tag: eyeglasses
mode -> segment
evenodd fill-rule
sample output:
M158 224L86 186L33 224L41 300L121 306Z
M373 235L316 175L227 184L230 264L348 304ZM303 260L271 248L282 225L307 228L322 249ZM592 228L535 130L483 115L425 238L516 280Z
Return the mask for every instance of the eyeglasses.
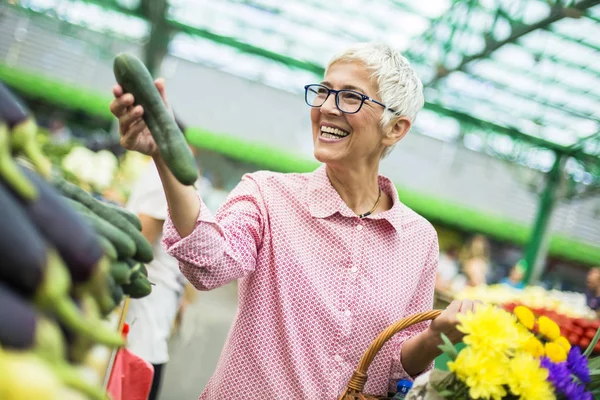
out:
M361 108L366 100L370 101L381 106L397 115L396 111L377 101L357 91L344 89L345 90L335 90L319 84L311 84L305 86L305 100L307 105L311 107L318 108L324 104L331 94L335 94L335 102L338 109L342 112L348 114L356 114Z

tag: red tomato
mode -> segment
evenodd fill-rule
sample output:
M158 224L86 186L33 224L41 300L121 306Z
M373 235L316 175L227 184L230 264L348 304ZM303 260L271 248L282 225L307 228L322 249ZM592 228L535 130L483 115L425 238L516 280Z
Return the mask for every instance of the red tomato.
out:
M573 345L577 345L579 343L580 337L577 335L573 333L567 337L568 341Z
M580 347L582 351L586 349L589 345L590 344L590 340L588 338L584 337L580 339L579 344Z
M596 332L596 330L592 329L586 329L585 334L585 336L591 340L594 336Z
M579 326L575 325L572 330L573 332L574 333L578 335L578 336L582 336L584 332L582 328Z

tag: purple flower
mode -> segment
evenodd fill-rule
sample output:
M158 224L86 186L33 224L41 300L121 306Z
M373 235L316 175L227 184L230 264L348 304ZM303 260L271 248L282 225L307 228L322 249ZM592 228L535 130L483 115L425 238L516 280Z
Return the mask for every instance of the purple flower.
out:
M586 392L584 386L579 384L573 381L568 384L564 393L568 400L593 400L592 394L590 392Z
M568 367L572 374L573 374L584 383L586 384L590 382L590 374L588 364L588 360L586 356L582 354L580 348L576 346L572 346L570 350L567 359L567 363Z
M549 375L548 380L551 382L558 392L562 392L565 393L569 384L573 381L570 371L566 362L557 363L553 363L549 358L545 357L541 359L541 366L549 371Z

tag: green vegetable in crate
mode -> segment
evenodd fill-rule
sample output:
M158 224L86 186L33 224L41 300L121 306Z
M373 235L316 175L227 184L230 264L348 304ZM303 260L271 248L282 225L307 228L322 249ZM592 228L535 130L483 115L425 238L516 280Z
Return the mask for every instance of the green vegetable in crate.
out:
M27 180L27 179L19 169L11 154L10 141L7 124L0 122L0 177L22 198L26 200L34 200L38 195L37 191L33 184Z
M31 304L27 302L3 282L0 282L0 322L0 344L3 348L19 350L30 350L49 360L62 360L65 355L65 346L62 333L56 324L36 311Z
M90 351L94 345L94 341L87 337L73 332L67 328L65 328L65 335L68 345L68 360L73 363L79 364L84 362ZM84 293L80 298L75 300L79 307L81 314L89 321L96 321L100 319L100 311L96 302L91 295Z
M61 399L62 387L67 386L77 390L93 400L110 400L107 395L101 388L90 385L76 369L64 362L54 362L46 360L36 354L31 352L0 349L0 400L48 399Z
M22 154L32 162L38 172L47 179L49 178L52 172L52 164L44 155L41 150L40 146L36 139L36 135L38 128L37 124L33 118L31 118L13 127L10 134L12 150Z
M118 214L119 214L129 221L133 226L135 226L138 231L142 231L142 225L140 220L137 215L136 215L121 207L119 207L115 205L107 203L104 203L107 207L113 210Z
M124 232L107 221L98 216L89 209L77 201L67 198L68 202L84 219L90 223L97 233L105 238L113 245L116 250L118 257L122 258L131 257L136 253L136 246L134 241Z
M6 121L9 127L11 128L19 124L28 119L30 112L17 97L4 83L0 82L0 120Z
M152 290L152 285L141 271L137 271L132 274L131 279L131 283L126 285L122 285L123 292L128 295L132 298L141 298L146 296L150 294Z
M30 219L46 241L50 243L56 249L67 266L75 283L88 281L94 273L98 264L104 253L96 234L92 227L81 218L55 189L34 172L26 168L20 167L21 171L36 188L39 194L35 201L22 201L21 203Z
M166 107L153 81L152 77L141 60L131 54L121 53L115 58L113 66L114 74L119 85L123 88L124 92L132 94L136 103L142 106L144 110L143 117L155 141L161 156L177 180L185 185L193 185L198 178L198 169L190 149L187 144L184 136Z
M60 380L53 371L50 365L45 362L36 354L29 352L4 350L0 349L0 399L5 400L42 399L58 399L62 384Z
M110 285L113 300L115 304L119 304L122 302L124 295L123 289L122 289L121 285L119 285L113 280L111 287Z
M73 184L60 179L55 179L53 183L56 188L65 196L80 203L91 210L95 214L99 217L109 222L129 236L135 243L135 253L132 258L144 262L150 262L153 258L153 249L151 245L136 227L131 224L126 218L116 212L104 203L94 198L86 191ZM130 256L121 256L125 258ZM112 242L111 238L107 238Z
M117 284L121 285L124 284L129 284L132 272L128 264L124 261L116 261L111 263L111 275Z
M101 245L106 256L112 261L117 260L118 256L117 251L114 245L106 238L104 236L98 235L98 239Z
M100 261L92 278L88 282L80 283L73 288L73 294L80 297L89 294L95 299L103 315L107 315L114 310L117 305L112 299L112 295L110 287L107 283L110 278L110 261L108 257L104 257Z

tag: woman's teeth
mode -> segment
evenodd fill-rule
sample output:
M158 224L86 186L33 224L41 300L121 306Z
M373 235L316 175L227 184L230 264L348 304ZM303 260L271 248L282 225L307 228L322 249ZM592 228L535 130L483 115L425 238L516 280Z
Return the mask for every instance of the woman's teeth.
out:
M344 131L340 129L326 126L322 126L321 129L321 136L328 138L334 139L343 138L349 135L349 132Z

